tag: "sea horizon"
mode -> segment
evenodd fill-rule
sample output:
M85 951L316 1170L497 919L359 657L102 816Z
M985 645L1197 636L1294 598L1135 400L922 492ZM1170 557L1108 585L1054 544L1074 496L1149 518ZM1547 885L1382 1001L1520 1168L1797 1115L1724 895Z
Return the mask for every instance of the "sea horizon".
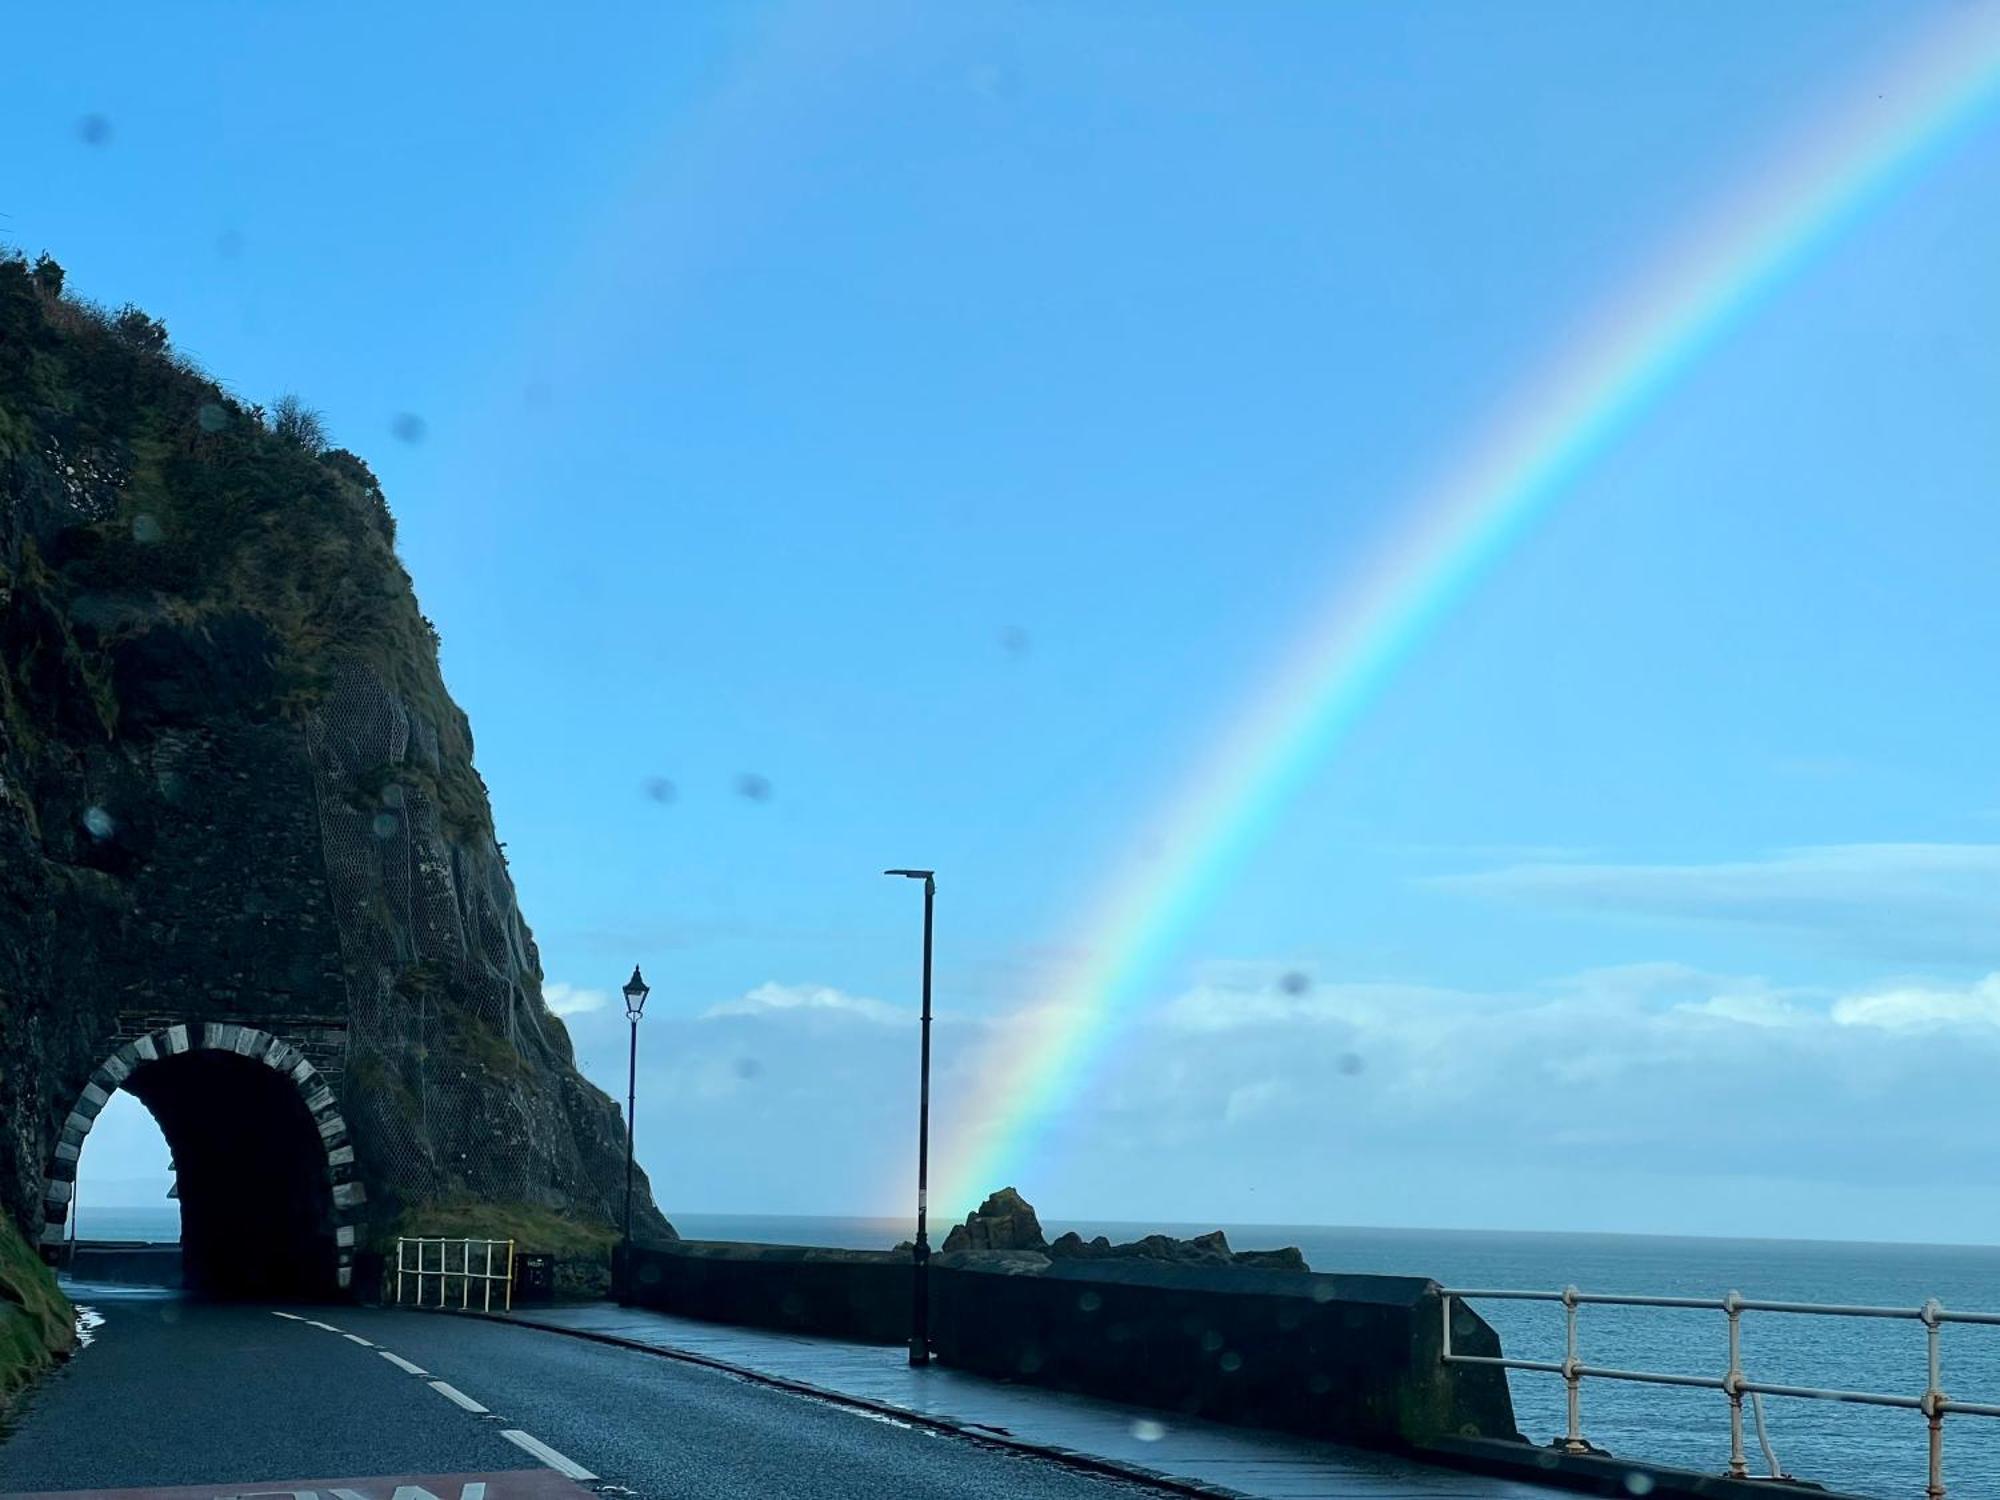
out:
M1679 1231L1573 1228L1511 1228L1450 1225L1337 1223L1306 1220L1214 1220L1195 1218L1120 1218L1037 1213L1049 1238L1071 1229L1108 1233L1113 1240L1165 1233L1179 1237L1222 1229L1236 1248L1271 1248L1263 1245L1236 1244L1238 1234L1307 1230L1340 1235L1413 1235L1478 1238L1636 1240L1710 1244L1832 1246L1891 1249L2000 1250L2000 1241L1957 1239L1890 1239L1837 1236L1701 1233ZM702 1210L670 1213L667 1218L678 1230L682 1224L776 1225L785 1223L839 1225L902 1226L904 1239L914 1233L914 1215ZM173 1202L106 1202L80 1206L78 1218L85 1227L99 1215L178 1225L179 1209ZM927 1229L938 1242L960 1219L930 1219ZM107 1237L84 1232L82 1239Z

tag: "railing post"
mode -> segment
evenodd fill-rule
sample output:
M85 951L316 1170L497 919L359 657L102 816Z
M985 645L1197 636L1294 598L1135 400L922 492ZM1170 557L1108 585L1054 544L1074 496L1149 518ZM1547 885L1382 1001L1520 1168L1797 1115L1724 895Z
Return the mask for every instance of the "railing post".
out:
M1565 1357L1562 1372L1566 1387L1567 1431L1563 1445L1566 1452L1573 1454L1587 1453L1589 1449L1580 1432L1580 1382L1578 1350L1578 1288L1570 1284L1562 1293L1566 1327Z
M1723 1303L1728 1322L1728 1367L1724 1379L1724 1389L1730 1404L1730 1445L1729 1476L1741 1480L1748 1476L1744 1440L1741 1347L1740 1339L1741 1319L1741 1296L1736 1290L1726 1293Z
M1448 1363L1452 1362L1452 1311L1453 1297L1449 1290L1441 1293L1440 1302L1442 1317L1441 1362Z
M1927 1333L1928 1381L1921 1408L1928 1422L1928 1467L1927 1500L1944 1500L1946 1493L1943 1476L1943 1419L1948 1400L1941 1386L1941 1322L1942 1304L1934 1297L1927 1300L1919 1313Z

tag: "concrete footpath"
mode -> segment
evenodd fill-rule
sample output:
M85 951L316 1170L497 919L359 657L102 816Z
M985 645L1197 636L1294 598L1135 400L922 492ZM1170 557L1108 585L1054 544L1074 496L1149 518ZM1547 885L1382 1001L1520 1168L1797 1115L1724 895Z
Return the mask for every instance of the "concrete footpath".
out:
M1000 1382L939 1367L913 1370L902 1348L862 1345L707 1322L605 1303L533 1308L495 1319L639 1346L761 1377L803 1392L867 1405L883 1416L1058 1455L1112 1472L1141 1472L1189 1492L1288 1500L1380 1500L1384 1497L1423 1497L1427 1500L1537 1500L1568 1491L1424 1465L1403 1458L1282 1435L1175 1418L1149 1410Z

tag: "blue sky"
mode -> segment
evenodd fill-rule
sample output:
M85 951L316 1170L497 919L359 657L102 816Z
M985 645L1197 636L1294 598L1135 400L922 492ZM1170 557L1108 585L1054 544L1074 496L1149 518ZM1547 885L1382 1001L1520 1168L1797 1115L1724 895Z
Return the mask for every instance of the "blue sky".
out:
M61 258L85 296L138 303L248 400L296 390L382 475L451 686L470 716L523 903L588 1072L621 1089L625 1025L607 996L639 960L656 988L643 1036L640 1149L669 1210L896 1211L912 1147L916 892L875 872L911 862L940 870L940 1132L979 1058L1044 991L1097 895L1143 858L1166 799L1430 476L1637 272L1956 5L1247 7L811 5L539 7L111 7L82 31L56 7L22 18L0 73L0 236ZM2000 801L1982 689L2000 640L1990 589L2000 386L2000 125L1989 124L1828 247L1648 413L1429 639L1179 948L1142 1010L1017 1181L1055 1215L2000 1240L2000 1206L1944 1188L2000 1170L1985 1081L2000 1058ZM157 1175L138 1131L92 1139L101 1174Z

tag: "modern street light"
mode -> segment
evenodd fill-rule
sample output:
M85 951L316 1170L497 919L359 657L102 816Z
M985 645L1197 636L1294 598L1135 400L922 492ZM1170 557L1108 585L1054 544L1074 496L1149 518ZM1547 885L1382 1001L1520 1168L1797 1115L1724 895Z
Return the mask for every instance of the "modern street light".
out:
M623 1267L622 1283L629 1282L630 1270L632 1212L632 1195L634 1168L634 1117L636 1102L636 1057L637 1027L650 992L636 963L632 974L622 991L631 1028L628 1068L627 1151L622 1253Z
M927 1194L928 1126L930 1082L930 1046L932 1011L932 960L935 883L933 870L891 869L884 874L924 881L919 1140L917 1218L913 1254L913 1300L909 1363L918 1368L929 1364L928 1329L928 1263L930 1255L926 1232Z

